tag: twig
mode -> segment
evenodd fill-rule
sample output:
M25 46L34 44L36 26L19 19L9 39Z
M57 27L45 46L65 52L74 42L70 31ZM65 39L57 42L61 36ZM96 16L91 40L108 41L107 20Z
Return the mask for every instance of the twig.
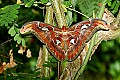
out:
M48 51L45 44L44 46L43 44L43 48L44 58L45 56L44 61L47 62L48 60L49 52ZM49 67L45 67L45 73L44 71L45 77L49 77Z
M75 12L80 14L86 17L87 18L91 18L86 15L78 11L77 11L74 9L67 7L66 8L68 9Z
M58 61L58 80L60 79L60 61Z
M42 58L43 54L42 49L40 46L39 53L38 60L37 61L36 68L42 68L40 69L44 68L42 66L43 63Z
M10 39L0 44L0 47L5 44L13 40L14 39Z

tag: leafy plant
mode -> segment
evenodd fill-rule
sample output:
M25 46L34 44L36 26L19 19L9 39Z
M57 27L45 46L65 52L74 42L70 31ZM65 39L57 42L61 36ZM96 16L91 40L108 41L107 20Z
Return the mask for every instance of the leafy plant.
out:
M84 14L90 17L92 17L93 9L95 12L96 14L98 10L99 11L100 8L99 3L100 5L102 1L100 0L79 0L77 6L78 9Z
M117 13L120 7L120 1L118 0L108 0L107 6L108 4L109 8L113 14Z
M9 5L4 7L0 9L0 26L4 26L2 25L8 26L8 24L13 22L14 20L18 18L17 13L18 15L18 10L20 7L20 5L19 4L15 4L13 5Z
M9 30L8 33L12 36L14 36L14 41L17 41L18 44L22 43L22 46L26 46L25 41L20 35L19 31L19 27L18 29L14 24ZM16 25L18 26L17 23Z
M18 10L20 7L20 5L19 4L15 4L13 5L9 5L4 7L0 9L0 26L1 26L5 25L7 28L8 24L12 23L11 24L16 20L14 19L17 19L18 17L17 13L18 15ZM15 22L14 25L9 29L8 33L13 37L14 35L14 41L17 41L18 44L22 43L23 46L25 46L25 40L24 39L20 37L19 30L20 29L16 27L18 26Z

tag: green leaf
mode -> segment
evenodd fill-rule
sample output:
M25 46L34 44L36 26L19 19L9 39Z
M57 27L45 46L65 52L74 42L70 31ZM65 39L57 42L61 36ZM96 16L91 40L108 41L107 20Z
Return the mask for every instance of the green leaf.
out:
M77 14L75 13L73 13L73 21L76 22L77 20Z
M23 0L26 5L28 2L28 0Z
M22 39L19 34L16 34L14 38L14 41L17 41L18 44L20 44L22 40L23 41L22 43L24 45L25 45L24 40L23 40Z
M22 38L20 36L17 40L17 43L20 44L22 40Z
M68 7L72 5L71 2L72 1L64 1L64 5L66 5Z
M43 4L45 4L49 1L47 0L41 0L42 5Z
M50 62L57 63L58 61L53 57L49 57L48 59Z
M22 46L26 46L25 41L26 40L22 39Z
M14 38L14 41L16 41L20 38L19 35L20 34L16 34Z
M5 26L8 26L8 24L9 23L5 22Z
M18 4L14 4L13 6L12 4L12 9L16 9L15 10L20 8L20 5Z
M18 10L14 9L12 9L11 14L18 14L19 13Z
M14 26L13 26L9 29L8 33L12 36L14 36L16 33L14 29Z
M116 13L118 11L120 3L118 0L114 8L114 13Z
M26 4L25 7L31 7L33 5L34 1L35 0L32 0Z
M15 27L16 34L17 33L19 33L20 29Z
M73 22L72 13L71 11L67 11L67 16L66 14L67 23L70 25L68 25L69 27L72 23Z
M12 36L14 36L16 34L15 30L14 30L11 35Z
M13 18L12 20L16 19L14 18L19 18L18 17L16 14L10 14L8 18ZM11 17L11 16L12 16L13 17Z
M111 6L111 2L108 2L108 6Z
M112 10L114 8L116 4L116 0L114 0L112 5L111 8Z
M8 17L6 21L9 21L9 23L13 23L11 22L14 21L14 19Z

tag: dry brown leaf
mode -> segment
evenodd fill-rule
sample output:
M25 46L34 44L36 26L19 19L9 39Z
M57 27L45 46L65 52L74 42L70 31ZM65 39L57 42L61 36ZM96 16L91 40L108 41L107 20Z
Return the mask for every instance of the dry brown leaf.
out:
M6 68L11 68L12 66L12 68L16 66L17 65L14 61L13 57L12 48L9 52L10 58L10 63L7 63Z
M6 64L4 61L3 63L0 67L0 74L3 73L4 70L6 70L6 66L5 68Z
M17 64L14 62L12 48L9 52L10 58L10 63L5 64L7 63L5 62L4 61L0 67L0 74L4 72L3 71L7 69L8 68L12 68L16 66Z
M29 59L31 56L31 52L29 48L27 51L26 57L27 56Z
M2 64L0 67L0 74L4 71L3 66Z
M18 53L23 55L24 51L25 52L26 49L27 48L20 45L20 50L19 48Z

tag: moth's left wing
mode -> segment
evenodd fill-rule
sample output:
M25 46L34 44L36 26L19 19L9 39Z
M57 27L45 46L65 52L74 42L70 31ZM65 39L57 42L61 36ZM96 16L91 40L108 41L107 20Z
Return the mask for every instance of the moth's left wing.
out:
M72 61L78 57L78 54L79 56L85 46L85 43L90 40L93 35L96 31L101 29L108 30L108 26L106 22L100 19L92 19L90 20L86 20L76 24L70 27L68 30L71 31L72 39L71 38L69 42L70 44L71 39L73 41L72 44L72 46L68 49L67 53L68 61Z

